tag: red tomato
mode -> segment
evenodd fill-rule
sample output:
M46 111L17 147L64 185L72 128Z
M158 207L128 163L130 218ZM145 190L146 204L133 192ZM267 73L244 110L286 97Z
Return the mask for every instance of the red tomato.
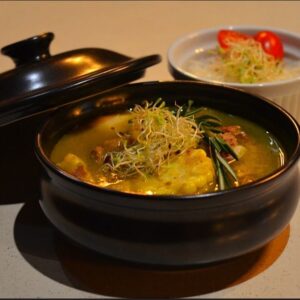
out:
M265 52L273 56L277 59L282 59L284 54L283 47L283 45L279 37L279 36L272 32L268 31L262 31L257 33L254 37L256 41L260 42Z
M244 40L252 38L252 37L246 34L239 32L231 30L220 30L218 33L218 41L221 47L225 49L229 47L227 43L229 41L235 41Z

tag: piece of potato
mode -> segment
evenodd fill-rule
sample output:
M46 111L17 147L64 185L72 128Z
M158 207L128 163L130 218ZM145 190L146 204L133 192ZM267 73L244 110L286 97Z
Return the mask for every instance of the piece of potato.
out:
M80 179L87 181L92 181L92 177L90 173L88 171L85 162L77 156L71 153L68 153L64 158L64 160L58 164L59 167L70 174Z

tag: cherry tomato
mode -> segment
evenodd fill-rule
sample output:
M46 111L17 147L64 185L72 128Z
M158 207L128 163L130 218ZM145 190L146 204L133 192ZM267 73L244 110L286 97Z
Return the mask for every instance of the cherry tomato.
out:
M254 37L256 41L260 42L265 52L273 56L277 59L282 59L284 55L283 46L283 45L279 36L272 32L268 31L262 31L257 33Z
M231 30L220 30L218 33L218 40L219 44L222 48L226 49L230 46L228 46L228 41L235 41L244 40L252 38L252 37L246 34L239 32Z

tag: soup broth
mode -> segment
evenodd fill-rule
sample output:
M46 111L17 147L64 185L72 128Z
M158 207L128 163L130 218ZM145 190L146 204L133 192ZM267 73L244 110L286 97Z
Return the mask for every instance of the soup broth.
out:
M130 193L145 194L199 194L211 192L230 187L240 186L257 180L271 173L284 164L284 154L280 146L272 134L259 126L243 118L205 107L195 109L196 117L192 114L185 120L181 120L179 116L180 107L173 114L178 121L170 130L166 115L161 119L153 117L151 130L144 135L148 138L149 146L143 141L132 115L133 110L110 115L102 115L66 133L56 144L51 154L51 160L58 166L70 174L88 183L98 186ZM203 133L199 124L199 128L193 123L197 118L205 120L200 124L215 127L209 127L210 138ZM169 145L159 144L155 149L155 144L160 136L167 136ZM143 129L146 118L141 121ZM216 140L221 149L214 145ZM160 130L154 131L154 125ZM129 159L135 160L134 164ZM153 150L152 155L147 156ZM179 125L183 128L178 129Z

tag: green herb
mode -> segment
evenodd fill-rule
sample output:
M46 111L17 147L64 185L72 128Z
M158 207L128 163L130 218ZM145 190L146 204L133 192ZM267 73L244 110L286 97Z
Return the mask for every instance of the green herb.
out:
M234 171L226 160L222 157L221 152L225 154L230 154L234 159L238 160L238 156L228 143L225 142L218 134L224 132L218 127L222 126L222 122L216 117L205 114L206 115L201 115L197 114L201 111L201 108L193 110L191 108L191 104L189 104L189 111L185 110L181 111L187 113L183 116L189 116L194 115L196 123L197 123L201 133L203 134L204 140L207 144L209 149L210 155L213 161L215 167L218 180L219 189L222 190L229 188L233 186L234 182L238 182L238 178Z

